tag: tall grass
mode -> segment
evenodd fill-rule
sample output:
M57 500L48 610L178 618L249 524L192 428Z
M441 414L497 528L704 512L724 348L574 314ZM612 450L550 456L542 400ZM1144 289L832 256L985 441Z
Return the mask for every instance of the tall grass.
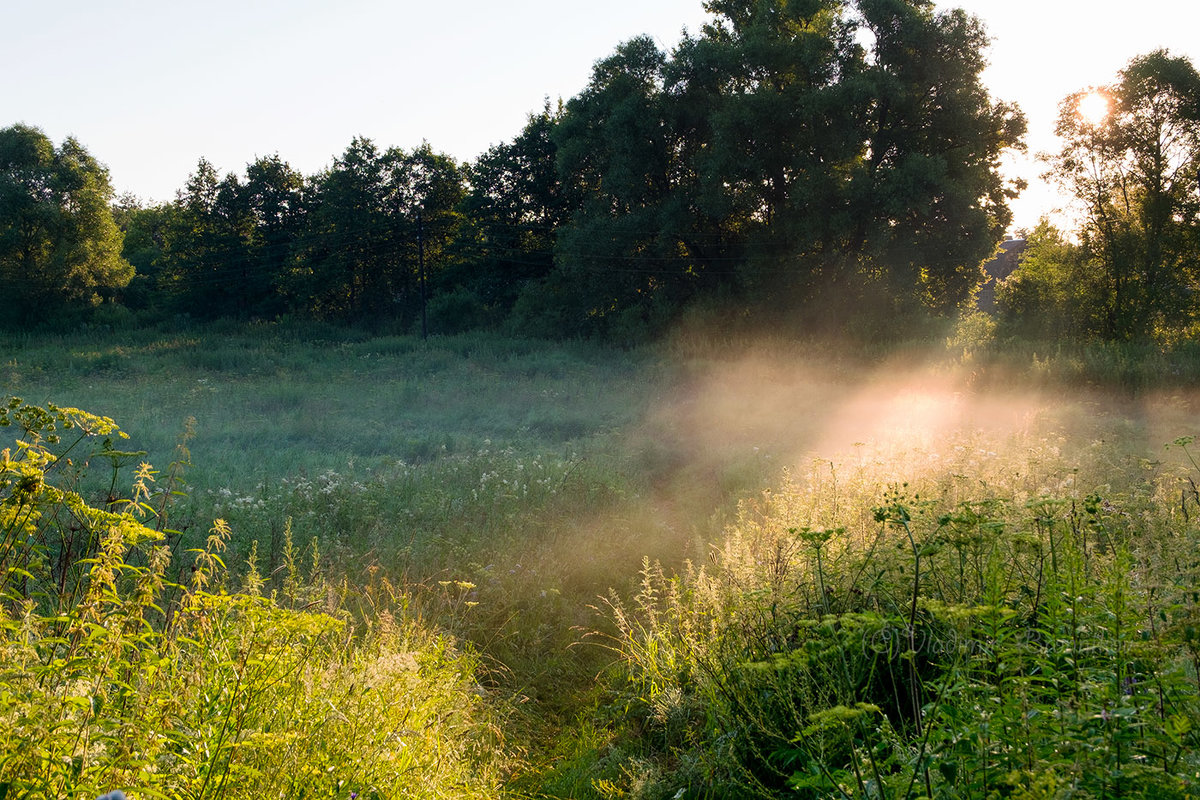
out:
M1133 393L1191 388L1200 376L1200 348L1193 339L1181 338L1171 342L1149 341L1118 341L1028 336L1000 325L984 312L964 314L946 340L948 351L974 367L982 380L998 382L1017 380L1051 386L1090 386Z
M288 540L282 592L262 595L263 581L253 558L237 573L223 561L230 530L218 519L200 546L172 554L166 511L179 483L169 476L161 486L149 465L139 467L126 500L111 494L97 507L80 495L77 462L104 436L100 451L116 462L123 458L111 445L120 432L111 420L68 408L40 408L12 399L0 412L0 424L15 435L0 464L0 718L6 734L0 744L0 795L19 797L92 797L118 787L137 797L494 797L505 755L498 711L478 690L479 658L415 619L403 594L381 580L331 586L322 576L316 549L307 568L299 563Z
M1136 461L1132 475L1112 469L1114 455L1102 444L1067 457L1054 442L1034 438L1015 451L976 439L945 442L937 452L907 452L903 466L860 452L845 462L825 462L750 503L706 562L675 574L647 561L640 592L609 599L614 647L623 659L643 760L680 766L647 783L644 771L628 770L622 796L977 797L1192 797L1200 788L1200 688L1195 667L1199 538L1192 474Z
M587 605L608 586L632 579L643 551L664 558L695 535L688 507L672 506L680 530L668 532L645 479L645 446L626 437L656 386L647 380L649 356L466 335L423 343L410 337L361 338L272 329L232 328L226 330L143 333L139 337L93 333L15 342L4 374L8 390L101 410L132 430L126 461L168 462L181 431L194 427L185 466L166 514L172 532L163 542L177 554L171 578L190 567L178 554L203 546L212 518L225 519L230 532L222 558L236 571L228 588L242 585L241 565L253 558L264 594L287 595L290 561L307 561L314 547L321 558L313 579L339 588L336 617L362 628L389 607L358 601L364 586L388 580L404 609L391 614L470 650L459 654L494 705L515 705L508 736L541 740L574 710L574 693L595 675L596 653L573 646L592 615ZM78 479L86 496L105 496L109 489L108 459L89 454L77 454L93 468ZM707 496L695 524L704 525L712 509Z

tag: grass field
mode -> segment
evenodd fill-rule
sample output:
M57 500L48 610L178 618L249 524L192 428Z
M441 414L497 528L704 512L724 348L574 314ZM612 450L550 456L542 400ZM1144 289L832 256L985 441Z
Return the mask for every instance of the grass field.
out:
M784 341L716 344L683 337L636 351L470 335L437 338L379 337L332 329L230 325L186 330L7 339L0 371L3 393L109 415L129 434L126 475L144 458L165 476L182 432L191 428L186 493L171 508L177 554L202 544L215 517L228 521L230 588L240 584L253 556L268 588L284 594L301 550L310 581L349 587L399 586L404 616L478 653L477 680L508 731L501 789L517 796L606 797L823 796L1131 796L1127 776L1153 768L1157 796L1195 796L1186 772L1196 767L1196 676L1185 634L1193 605L1170 573L1192 575L1194 471L1186 448L1162 446L1197 429L1197 398L1180 378L1117 380L1115 393L1084 368L1054 369L1086 360L1071 353L993 368L954 341L870 355ZM1119 731L1103 741L1109 783L1082 780L1092 770L1078 749L1060 758L1028 724L1021 740L1038 759L1024 764L999 749L964 748L965 723L947 712L946 691L1005 708L1014 697L1059 724L1057 736L1079 744L1098 732L1063 715L1110 665L1097 655L1049 699L998 666L985 675L908 646L918 660L876 655L832 668L797 653L826 651L837 638L923 634L931 640L1014 642L1018 616L1023 645L993 649L1035 664L1029 636L1063 635L1042 597L1076 579L1098 630L1114 613L1131 627L1096 642L1093 652L1122 652L1121 679L1163 684L1157 728L1146 697L1116 689L1096 708L1129 708L1143 746ZM1071 545L1071 566L1028 573L1068 531L1094 533ZM1163 618L1149 637L1161 664L1152 669L1127 653L1158 610ZM907 688L885 703L874 677L884 673ZM102 496L110 477L99 458L86 491ZM784 707L756 701L764 693L794 698ZM989 620L992 639L962 620ZM1112 611L1113 591L1125 592L1122 609ZM1013 610L997 622L983 608ZM1133 582L1114 584L1121 563Z

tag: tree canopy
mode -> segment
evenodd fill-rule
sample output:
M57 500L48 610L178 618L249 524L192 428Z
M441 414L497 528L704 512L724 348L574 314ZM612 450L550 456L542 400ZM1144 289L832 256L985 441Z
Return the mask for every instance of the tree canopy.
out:
M65 306L97 304L104 293L128 284L134 268L121 256L123 237L112 214L113 191L106 171L75 138L67 138L59 148L38 128L20 124L0 129L0 283L4 284L9 302L4 304L0 314L12 321L28 323L62 311Z
M1001 179L998 160L1005 149L1020 146L1025 121L1016 107L992 100L980 82L986 38L979 22L961 11L939 12L925 0L811 0L807 2L714 0L706 5L714 20L667 55L648 38L630 40L596 65L590 85L568 103L556 134L561 176L579 206L559 235L560 265L582 283L595 287L581 312L598 317L668 297L675 301L721 285L758 303L768 298L790 310L849 309L868 296L883 298L895 309L918 305L949 311L964 301L979 283L979 265L993 252L1011 218L1006 203L1019 189Z
M1113 84L1081 90L1062 100L1057 130L1064 147L1050 158L1053 176L1078 200L1081 216L1077 242L1057 245L1060 256L1049 266L1044 258L1031 261L1017 280L1027 286L1042 284L1042 295L1068 297L1075 310L1060 308L1060 312L1075 317L1081 332L1113 339L1171 338L1195 322L1200 277L1200 76L1189 60L1160 50L1132 59ZM1062 269L1070 263L1087 265L1085 281L1072 279L1068 286L1055 285L1078 271ZM1031 297L1027 292L1021 296L1028 311ZM1034 305L1044 314L1051 309L1043 303Z

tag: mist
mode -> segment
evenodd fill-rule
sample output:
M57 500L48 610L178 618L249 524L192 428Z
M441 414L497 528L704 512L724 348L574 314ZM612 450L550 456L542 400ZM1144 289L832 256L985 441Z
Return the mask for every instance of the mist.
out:
M809 472L870 465L881 494L887 485L956 474L984 484L1002 470L1022 478L1028 494L1044 493L1065 488L1106 486L1139 469L1180 470L1188 464L1185 454L1168 444L1194 432L1199 395L1189 390L1124 391L1039 382L1027 376L997 376L938 347L870 360L829 344L801 344L762 339L708 353L680 352L671 366L673 376L629 438L654 476L656 506L670 524L679 524L684 506L693 520L724 501L726 507Z

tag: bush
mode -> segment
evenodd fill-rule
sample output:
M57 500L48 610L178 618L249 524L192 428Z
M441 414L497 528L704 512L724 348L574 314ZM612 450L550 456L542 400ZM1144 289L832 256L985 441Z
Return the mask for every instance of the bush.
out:
M897 485L862 451L857 466L827 463L748 504L708 563L673 576L647 562L641 590L632 600L610 597L611 618L627 671L626 702L646 759L702 765L676 774L671 788L685 793L706 787L712 796L905 797L1158 797L1194 797L1200 758L1200 640L1197 636L1200 529L1194 492L1178 503L1181 475L1166 470L1151 482L1142 476L1114 491L1114 473L1096 474L1108 488L1091 493L1077 484L1081 474L1046 443L1024 442L1027 464L1000 464L985 442L962 441L926 455L906 453L905 467L920 478Z
M405 597L383 581L355 589L323 583L315 550L312 569L305 575L288 543L283 592L265 598L254 553L236 582L221 559L231 530L218 519L205 540L185 550L185 566L173 564L181 535L166 528L168 500L178 491L179 464L158 484L150 466L140 465L128 499L109 494L101 508L89 505L79 491L91 441L106 437L92 457L110 461L114 471L140 454L115 451L112 441L122 435L112 420L70 408L35 407L12 397L0 412L0 425L19 428L17 442L0 459L0 686L0 796L94 796L118 786L150 797L493 797L503 745L494 714L476 688L477 658L407 617Z
M1112 333L1107 328L1108 303L1103 273L1086 248L1072 242L1044 218L1030 235L1018 267L996 287L996 301L1006 328L1011 332L1050 338L1087 336Z
M531 281L520 292L506 321L506 329L514 335L551 340L565 340L585 337L600 332L601 326L593 301L582 281L575 279L561 271L555 271L539 281Z
M970 362L982 355L986 355L993 349L997 323L989 314L979 311L972 311L963 314L959 317L952 336L947 339L947 349L961 358L964 363Z
M495 316L475 293L468 290L459 289L454 291L436 295L429 300L427 311L428 325L431 332L446 335L459 334L467 331L491 327L495 322Z

